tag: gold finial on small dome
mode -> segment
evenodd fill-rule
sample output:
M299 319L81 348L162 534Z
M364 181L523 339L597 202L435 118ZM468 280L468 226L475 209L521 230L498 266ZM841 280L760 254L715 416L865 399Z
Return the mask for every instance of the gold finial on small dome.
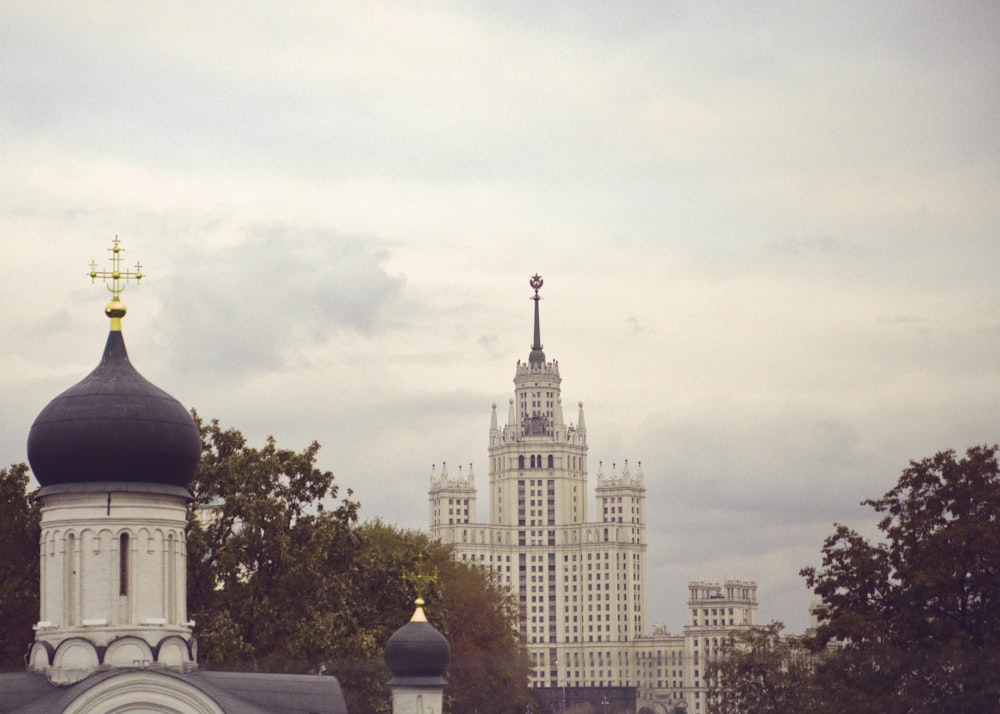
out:
M92 283L99 278L103 280L107 288L112 295L112 300L105 306L105 313L111 320L111 331L121 331L121 319L126 313L126 306L120 299L120 294L125 288L127 283L134 279L138 284L144 276L141 264L137 262L134 271L121 269L121 254L125 251L121 246L117 234L113 241L113 247L108 249L112 254L111 259L111 270L98 270L96 262L92 260L88 276L92 279Z
M423 609L425 602L423 599L418 597L415 601L416 608L410 622L427 622L426 614Z

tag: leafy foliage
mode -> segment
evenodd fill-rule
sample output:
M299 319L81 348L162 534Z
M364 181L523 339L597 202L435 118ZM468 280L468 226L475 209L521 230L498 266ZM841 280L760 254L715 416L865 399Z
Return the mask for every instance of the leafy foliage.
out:
M243 435L235 429L222 430L215 421L205 425L194 415L202 434L202 460L195 482L190 486L195 499L188 522L189 612L198 624L200 658L205 665L266 671L302 671L321 659L329 638L345 634L343 620L333 621L331 613L344 610L336 580L356 548L355 526L358 504L346 498L332 511L325 510L323 502L338 496L333 474L314 468L319 446L315 442L300 453L279 449L270 437L261 450L247 446Z
M373 637L378 663L385 643L393 632L413 614L413 591L405 578L420 571L436 577L426 586L427 618L450 642L451 656L445 700L446 712L520 713L528 701L526 687L530 663L518 640L515 627L517 611L516 602L491 574L454 560L450 549L420 532L402 530L376 520L360 526L361 548L358 554L365 566L366 576L356 581L359 588L355 604L359 609L359 620L375 623L381 628ZM374 711L369 704L358 711ZM359 688L363 691L374 691L371 686ZM347 687L346 678L340 680Z
M883 517L878 526L885 540L873 544L841 525L823 544L823 569L804 568L806 582L826 604L819 633L820 642L840 641L855 661L855 671L866 673L855 681L873 701L884 702L884 711L984 712L997 710L1000 677L1000 470L997 459L998 446L969 448L962 459L950 450L908 465L895 487L879 499L864 501Z
M874 543L842 524L824 541L822 567L801 570L808 584L821 599L820 626L812 643L815 653L806 660L790 643L780 641L776 627L748 632L733 641L728 658L713 665L722 691L715 694L713 714L741 711L811 711L817 713L851 711L890 714L993 712L1000 710L1000 470L997 459L998 446L969 448L963 458L949 450L907 466L893 489L880 498L863 502L883 516L877 525L882 537Z
M187 542L189 616L196 621L201 666L216 669L337 674L351 710L358 714L389 712L388 671L381 657L387 640L413 613L414 590L405 576L424 571L438 574L425 593L428 618L450 640L452 655L445 711L506 713L524 710L529 662L516 637L516 603L488 572L454 561L449 549L420 532L405 531L379 522L358 524L359 504L348 495L338 501L339 488L332 473L315 468L319 445L314 442L301 452L282 449L269 437L261 448L250 447L239 430L221 428L217 421L205 423L194 413L202 438L202 463L191 489L194 499L189 512ZM0 668L21 670L39 608L39 508L28 492L28 466L20 464L0 471L0 637Z
M782 623L775 622L765 627L754 628L731 634L723 645L717 658L710 660L706 667L705 678L714 685L709 691L709 711L713 714L742 714L749 711L758 714L777 714L806 711L815 707L815 694L812 689L813 662L809 653L796 641L781 637Z
M249 447L241 432L202 421L194 414L202 434L202 464L192 489L195 499L188 523L189 611L198 624L199 658L205 667L294 672L328 672L339 677L351 712L388 712L388 673L381 656L390 634L409 620L413 612L413 589L404 576L422 568L439 574L426 592L428 618L451 641L452 654L445 709L454 712L513 712L526 695L528 664L515 636L515 605L490 575L454 561L449 550L421 533L401 530L377 521L358 525L358 504L348 496L337 502L338 488L332 473L314 467L319 446L315 442L300 453L279 449L270 437L261 449Z
M0 552L0 671L22 670L28 646L33 639L32 625L37 621L39 610L39 508L27 490L29 479L27 464L20 463L0 470L0 543L4 544Z

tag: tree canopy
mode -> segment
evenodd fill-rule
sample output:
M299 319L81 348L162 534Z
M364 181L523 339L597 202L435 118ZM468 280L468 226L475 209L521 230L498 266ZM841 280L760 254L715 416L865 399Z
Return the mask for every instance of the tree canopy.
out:
M202 439L201 465L191 488L194 500L189 509L187 544L189 617L195 621L201 667L217 669L333 674L339 677L352 714L389 712L388 671L381 657L390 635L410 619L414 611L414 575L431 576L424 593L427 617L450 641L452 657L445 694L445 712L524 712L530 663L516 635L516 602L488 571L453 560L450 549L420 532L404 530L378 521L359 523L359 506L348 489L343 497L333 474L315 466L320 446L314 442L299 452L278 447L273 437L253 448L240 431L202 420L194 414ZM29 467L19 464L0 470L0 635L0 670L21 670L39 608L39 508L29 492Z
M427 617L450 641L452 653L445 709L454 712L520 712L527 695L528 662L515 634L516 606L490 574L455 561L448 548L418 532L402 530L377 521L358 524L359 505L348 493L338 501L339 489L332 473L315 467L319 446L315 442L299 453L279 448L270 437L261 448L250 447L239 430L221 428L216 421L206 423L194 415L202 434L202 465L191 488L195 498L188 518L189 614L197 623L200 662L206 667L295 672L328 672L338 676L353 713L389 711L388 672L381 656L389 636L413 615L414 590L406 579L422 569L437 576L427 587Z
M33 640L32 626L37 622L39 611L39 510L28 491L29 475L27 464L20 463L0 470L0 543L4 544L0 552L0 671L20 670L24 668L28 644Z
M963 458L948 450L921 461L912 461L893 488L881 498L863 502L883 516L877 525L883 539L874 544L842 525L824 542L822 568L806 568L801 573L824 604L818 636L821 643L839 641L853 654L864 654L880 675L864 680L872 688L871 695L890 700L885 711L996 711L1000 697L1000 474L997 457L998 446L969 448Z
M774 628L737 636L726 650L728 655L713 665L713 676L729 694L715 693L712 714L733 714L739 711L783 711L770 707L740 709L731 703L750 700L767 682L771 695L790 689L810 698L787 710L822 712L862 711L877 714L1000 712L1000 474L996 446L979 446L968 449L963 457L950 450L910 464L886 495L862 502L879 514L880 539L873 541L839 523L822 546L822 566L800 571L821 602L820 624L810 644L815 652L803 661L800 650L780 643Z
M721 648L720 656L707 664L705 678L714 685L709 694L709 711L718 714L752 713L757 714L779 714L810 711L816 708L816 695L812 681L814 661L809 651L797 640L780 636L784 625L775 622L766 626L744 630L730 635Z

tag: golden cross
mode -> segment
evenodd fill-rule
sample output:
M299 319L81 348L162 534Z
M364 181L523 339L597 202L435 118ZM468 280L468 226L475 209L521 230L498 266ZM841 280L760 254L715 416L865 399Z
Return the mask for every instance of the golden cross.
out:
M418 554L416 573L403 573L403 579L413 584L417 599L422 601L428 585L439 582L438 570L434 569L433 573L429 575L425 573L424 553L422 552Z
M93 282L100 277L105 283L108 289L112 294L112 301L117 302L126 285L131 279L135 279L137 283L144 277L141 264L137 262L134 271L121 269L121 254L125 251L120 246L120 239L116 235L113 241L113 247L108 250L112 253L111 260L112 270L97 270L97 265L95 261L91 262L89 274Z

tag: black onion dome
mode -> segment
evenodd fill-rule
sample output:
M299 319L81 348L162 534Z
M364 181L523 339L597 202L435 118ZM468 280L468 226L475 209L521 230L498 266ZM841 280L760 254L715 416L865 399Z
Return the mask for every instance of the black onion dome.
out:
M450 647L444 636L435 628L426 621L411 621L399 629L389 638L384 651L384 659L393 676L403 678L441 679L450 661Z
M187 410L175 399L140 375L130 363L121 331L110 331L100 364L84 379L52 400L37 417L30 430L27 447L29 463L40 485L99 482L133 482L187 486L195 475L201 455L200 434Z

